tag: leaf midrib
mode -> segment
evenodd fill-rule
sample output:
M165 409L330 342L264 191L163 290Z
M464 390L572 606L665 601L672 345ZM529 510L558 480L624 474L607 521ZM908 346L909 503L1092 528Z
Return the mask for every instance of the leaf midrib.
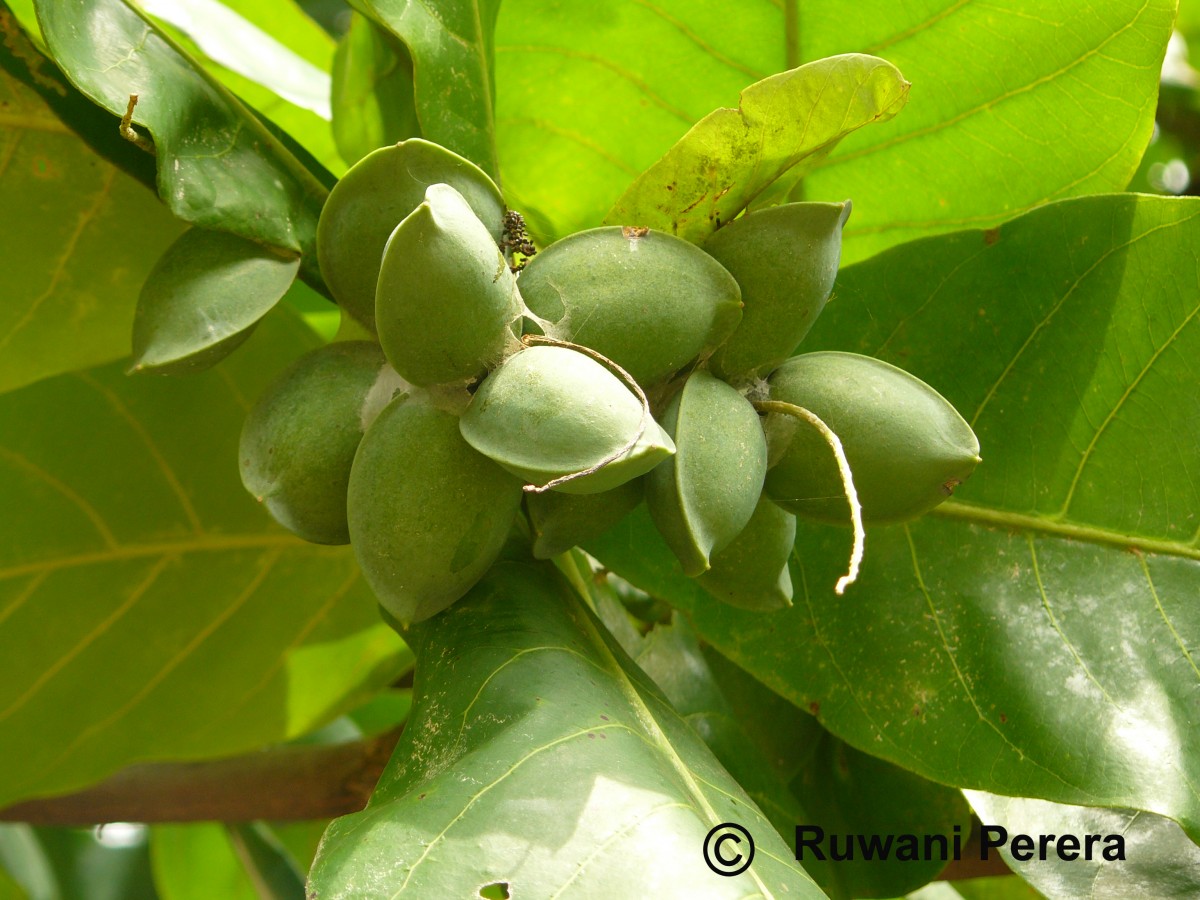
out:
M217 552L248 549L303 548L318 553L324 550L328 553L344 552L344 548L311 545L292 535L278 532L268 532L259 534L207 534L191 535L185 539L141 544L129 544L67 556L58 556L0 569L0 581L24 575L37 574L74 567L139 559L181 555L200 552Z
M1029 531L1127 550L1173 556L1200 561L1200 547L1173 541L1123 533L1104 528L969 504L950 500L928 513L935 517L965 521L985 526L1002 527L1023 532Z
M710 826L718 826L722 820L709 803L687 764L680 758L673 745L659 724L656 718L598 630L595 622L579 596L571 590L570 595L576 611L598 656L605 661L613 678L638 722L672 767ZM755 871L748 870L763 898L775 897Z

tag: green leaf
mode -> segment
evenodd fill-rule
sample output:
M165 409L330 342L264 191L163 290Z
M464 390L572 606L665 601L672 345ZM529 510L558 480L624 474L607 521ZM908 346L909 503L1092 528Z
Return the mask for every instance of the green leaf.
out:
M305 900L305 880L284 846L263 823L240 823L227 826L235 850L255 886L257 895L262 900Z
M353 163L377 148L420 135L414 98L413 63L407 49L401 42L366 17L353 12L349 28L338 45L334 60L332 87L332 123L334 136L341 154L348 162Z
M1047 896L1064 900L1148 896L1160 900L1186 900L1200 896L1200 847L1193 843L1174 821L1146 812L1068 806L1040 800L1001 796L972 791L967 796L983 823L1004 828L1010 841L1018 834L1032 835L1035 847L1032 859L1017 859L1007 845L989 852L1001 854L1008 866ZM1046 860L1040 859L1037 847L1038 835L1075 836L1079 847L1066 849L1079 855L1074 859L1060 859L1051 843ZM1102 852L1108 844L1103 839L1093 844L1091 861L1085 858L1086 835L1121 835L1124 843L1124 860L1106 862Z
M633 178L654 163L700 118L728 103L745 86L804 61L852 52L879 56L897 66L913 84L911 99L902 116L849 137L803 182L804 199L838 201L852 197L856 211L844 235L843 259L851 262L921 234L1001 221L1045 201L1125 187L1151 134L1159 68L1173 19L1175 0L1109 0L1099 7L1087 0L1063 0L1052 5L1026 0L1002 6L942 0L807 1L799 5L799 48L788 48L782 3L739 4L736 15L718 0L611 0L603 5L505 0L497 26L497 140L506 196L548 240L595 225Z
M682 718L698 733L725 769L760 808L785 843L793 842L797 824L815 821L809 810L798 801L783 777L773 769L761 747L752 740L744 725L764 708L744 689L738 699L743 703L735 708L725 693L725 679L719 680L701 651L697 638L688 621L676 612L669 625L656 625L640 642L631 656L641 669L652 678ZM848 866L814 859L811 854L803 861L805 870L830 897L848 897L843 876ZM798 757L811 753L811 744L819 743L826 736L816 723L788 750ZM790 723L774 721L787 731ZM792 707L797 717L804 716ZM759 686L761 694L770 693Z
M496 29L497 143L506 200L526 215L533 231L545 242L597 225L633 179L659 159L694 124L715 109L729 104L745 86L788 68L782 45L782 12L771 3L740 4L734 16L726 3L682 0L651 4L627 0L611 0L602 6L588 3L535 3L530 0L504 0Z
M277 528L239 484L236 460L238 432L249 405L278 370L317 341L294 317L269 317L243 351L215 369L186 380L127 379L116 365L60 377L0 397L0 491L7 509L0 530L0 807L23 798L78 788L137 760L202 758L237 753L313 730L388 681L404 664L402 644L383 623L348 549L308 545Z
M760 81L741 91L737 109L721 108L702 119L659 160L632 183L606 217L605 223L646 226L669 232L699 244L725 222L730 222L780 176L798 177L845 136L870 123L886 121L899 113L908 98L909 85L895 67L875 57L853 54L823 59Z
M139 7L155 19L169 35L222 84L301 143L319 162L336 175L345 171L346 165L336 149L330 124L330 70L334 42L290 0L253 4L240 0L141 0ZM284 44L284 38L299 43L311 59L303 57ZM257 12L258 23L249 19Z
M965 845L970 833L970 812L961 792L929 781L875 757L856 751L824 730L811 715L801 711L711 649L704 655L739 723L769 755L765 759L789 781L783 796L798 798L805 815L779 827L786 840L794 843L797 824L819 825L827 834L945 835L951 855L956 835ZM820 873L830 872L844 897L880 897L907 892L936 877L946 864L938 858L917 861L867 860L860 854L852 860L821 863L809 851L801 862L824 886ZM748 784L743 775L731 767L741 784Z
M869 531L860 581L838 599L831 590L849 555L850 535L841 529L801 526L793 560L796 606L783 613L755 616L720 607L675 574L643 518L588 550L636 584L693 611L701 636L802 709L814 704L824 725L848 743L943 783L1083 805L1141 808L1178 820L1193 839L1200 837L1200 733L1194 726L1194 697L1200 677L1194 648L1200 637L1200 540L1193 512L1200 507L1200 400L1193 361L1200 356L1200 282L1194 270L1173 268L1200 242L1200 202L1120 194L1050 204L996 230L963 232L899 247L842 273L836 295L803 347L859 351L900 364L942 392L974 424L984 462L956 497L919 522Z
M150 850L156 891L162 900L260 900L250 877L238 856L227 828L219 823L157 824L151 828Z
M463 599L413 632L419 644L415 711L366 811L334 821L327 833L310 878L310 891L326 899L361 895L365 884L373 894L451 897L475 896L483 886L501 885L510 896L595 896L744 897L749 894L821 897L821 893L791 861L791 852L742 791L550 566L501 562ZM708 830L725 821L746 826L758 845L752 867L736 879L716 876L701 862L701 848Z
M1048 201L1126 188L1152 133L1160 67L1175 15L1176 0L1110 0L1098 6L1088 0L1065 0L1052 4L1023 0L1002 7L938 0L901 4L880 0L854 4L827 0L805 6L801 28L801 48L805 59L853 50L877 54L899 67L914 86L905 114L879 129L867 129L842 143L804 183L806 197L855 200L855 214L843 233L843 264L859 260L886 248L934 232L995 224Z
M124 116L130 94L140 96L133 118L134 127L149 128L158 158L158 191L174 214L188 222L302 254L305 273L319 281L315 249L316 222L327 192L313 174L239 101L179 49L153 24L124 0L38 0L39 20L52 54L80 90L114 115Z
M262 317L273 308L294 282L300 259L286 257L260 245L228 233L189 228L159 259L142 289L133 328L134 371L179 373L209 368L242 344Z
M355 5L406 44L413 63L416 110L422 136L472 161L499 183L495 145L493 33L501 0L441 0L434 6L427 3L413 3L408 0L355 0Z
M913 860L895 859L896 846L891 847L892 859L866 857L860 849L854 860L833 864L845 893L851 897L885 897L913 890L934 879L955 855L955 847L966 845L971 832L970 810L960 791L941 786L885 761L852 748L826 732L815 753L789 787L793 795L801 798L809 817L802 821L821 828L825 837L819 844L828 850L831 835L837 835L843 848L846 835L880 835L883 841L906 834L942 836L946 844L933 846L928 858ZM806 851L802 863L807 863L812 851Z
M137 292L156 258L180 232L180 227L151 191L99 155L71 129L84 129L93 141L104 142L95 129L94 113L114 123L69 86L49 61L36 52L0 5L0 105L5 111L0 121L0 207L14 212L0 217L0 264L6 274L6 300L0 307L0 393L61 372L106 362L128 354L130 329ZM117 138L113 127L112 137L126 153L143 154Z
M11 887L0 882L0 896L7 900L56 900L60 895L60 888L53 867L32 826L22 823L0 822L0 871L10 878ZM1 892L6 888L13 892L10 896Z

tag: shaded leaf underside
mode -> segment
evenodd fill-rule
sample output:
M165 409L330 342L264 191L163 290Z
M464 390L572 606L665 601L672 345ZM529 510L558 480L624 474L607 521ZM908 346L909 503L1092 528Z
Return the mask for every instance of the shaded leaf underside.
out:
M241 418L271 375L315 341L296 319L276 315L232 360L207 373L184 380L125 377L120 366L84 371L9 393L0 400L0 493L7 499L0 553L0 741L5 750L0 803L76 788L137 760L227 755L309 731L390 677L400 664L402 644L382 622L348 549L310 546L278 529L237 483L236 447Z

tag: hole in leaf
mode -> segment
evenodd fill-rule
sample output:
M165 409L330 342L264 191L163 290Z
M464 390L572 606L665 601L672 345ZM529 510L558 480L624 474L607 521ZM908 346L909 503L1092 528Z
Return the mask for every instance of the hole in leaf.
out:
M497 882L481 887L479 891L479 897L483 900L510 900L509 886L507 882Z

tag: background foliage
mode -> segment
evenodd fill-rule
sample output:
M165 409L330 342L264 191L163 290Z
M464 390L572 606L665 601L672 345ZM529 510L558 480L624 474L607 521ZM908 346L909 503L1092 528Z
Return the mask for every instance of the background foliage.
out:
M335 825L314 877L325 883L392 862L401 828L428 835L461 820L481 849L436 870L443 887L490 873L519 846L558 850L590 874L571 882L537 851L516 875L619 894L646 868L603 861L636 834L558 833L554 828L605 821L589 803L616 804L679 853L692 853L709 789L759 805L764 887L817 892L787 856L791 823L823 820L847 831L943 831L978 817L1030 832L1118 830L1130 836L1130 863L1012 865L1048 896L1194 896L1200 819L1196 701L1200 636L1200 401L1196 200L1185 197L1200 153L1200 106L1179 37L1162 67L1176 11L1172 0L977 4L944 0L738 4L621 0L599 3L445 0L432 9L400 3L161 2L14 0L0 8L0 209L0 249L8 276L0 317L0 649L0 805L80 788L139 760L218 757L292 739L341 741L403 720L408 702L379 705L413 655L380 618L347 550L308 546L274 527L238 484L235 443L244 411L277 370L332 331L312 244L316 219L332 180L373 146L419 133L469 156L496 176L541 243L628 213L679 220L654 192L656 162L692 168L702 118L755 95L809 123L783 158L801 161L757 199L854 200L835 296L803 348L852 350L890 360L937 387L978 431L985 463L953 499L923 521L869 531L864 576L842 599L831 591L850 545L842 530L805 525L797 535L794 608L766 616L725 608L685 580L640 510L587 550L621 578L586 586L582 556L562 563L578 591L506 568L412 642L463 647L464 662L419 671L412 722L370 816L377 840L352 853L356 818ZM316 826L159 826L108 844L88 833L0 826L0 897L112 896L294 896L315 852ZM299 263L300 277L272 311L256 310L239 325L247 344L209 372L176 380L126 376L134 302L148 272L186 225L209 227ZM919 888L937 868L816 867L807 874L830 896L893 896ZM816 97L748 86L835 53L879 56L873 89L845 63ZM484 691L493 678L548 682L577 706L578 721L533 708L520 691ZM498 733L456 747L440 717L527 721L532 741ZM504 796L449 790L455 779L516 770L529 753L542 765ZM512 640L493 644L472 621L511 593ZM607 771L593 754L593 727L633 746L625 772ZM154 158L117 135L129 93L140 93L133 128L154 140ZM1011 878L944 889L977 898L1030 895ZM745 152L727 151L722 168L754 195ZM1185 1L1177 28L1200 40L1200 15ZM543 803L558 827L507 812ZM557 641L575 649L551 661L528 651Z

